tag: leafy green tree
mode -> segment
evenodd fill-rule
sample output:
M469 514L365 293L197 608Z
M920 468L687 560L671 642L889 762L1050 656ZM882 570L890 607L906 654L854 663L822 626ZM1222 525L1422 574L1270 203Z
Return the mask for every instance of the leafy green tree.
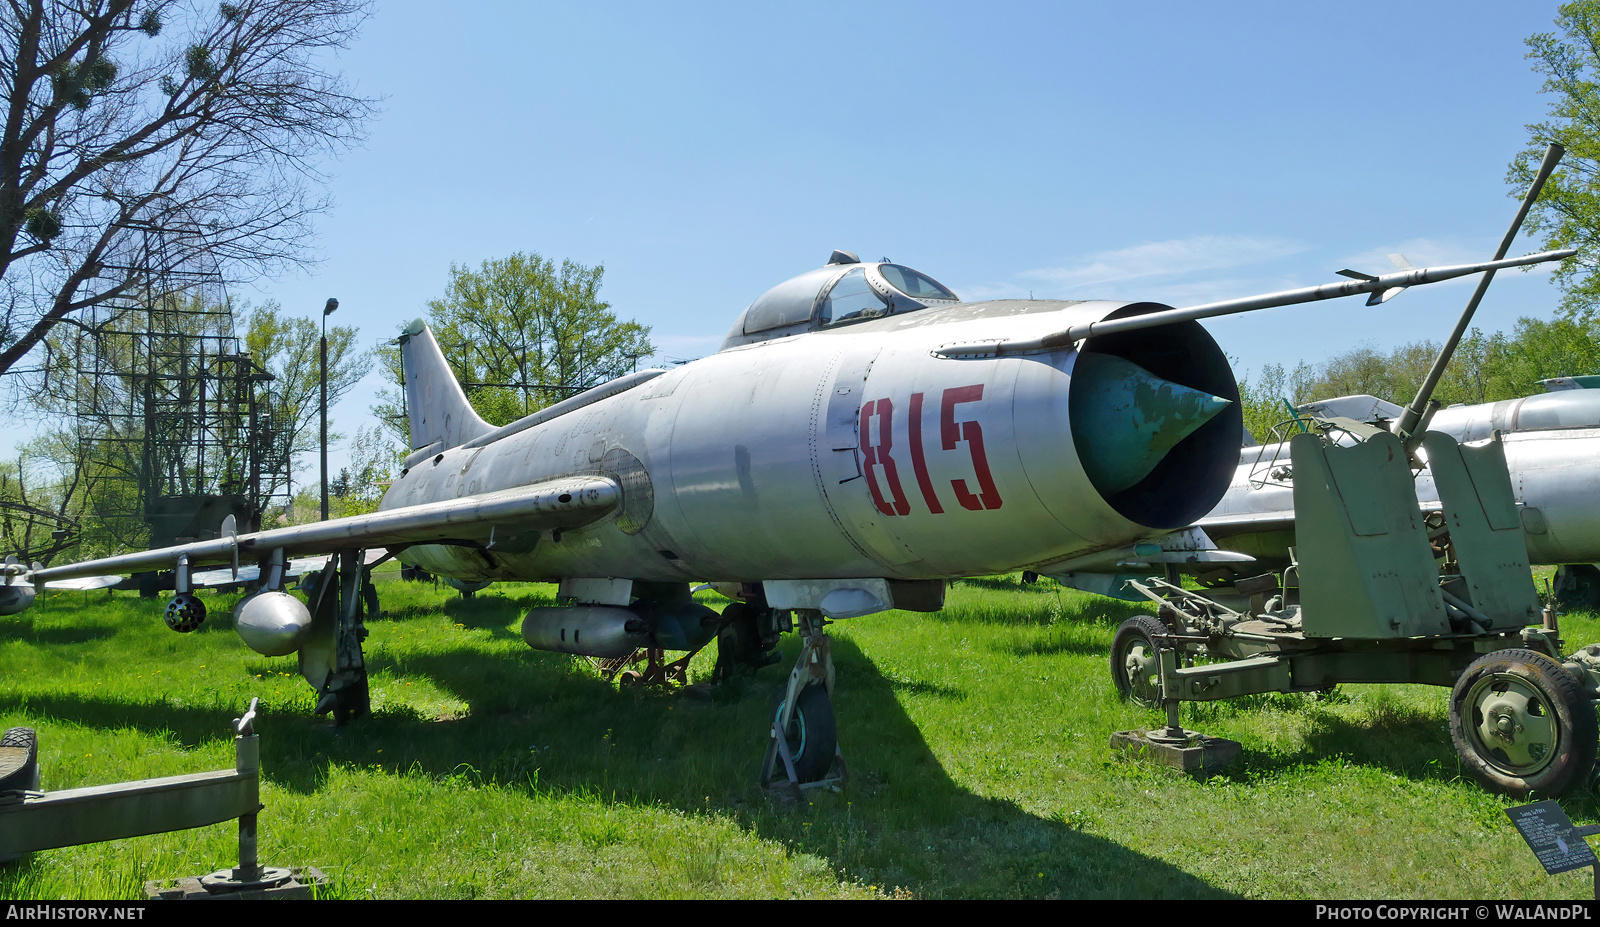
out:
M47 565L64 549L76 545L81 526L76 520L62 515L55 507L55 499L48 485L41 486L31 480L23 465L26 458L25 454L15 462L0 460L0 555L16 555L22 562L41 562Z
M335 518L375 511L406 452L397 447L381 426L360 426L350 445L351 464L341 469L336 478L330 480L330 515ZM320 507L316 514L320 517Z
M1525 317L1518 320L1511 335L1498 332L1487 337L1475 328L1462 340L1433 396L1446 404L1491 402L1526 396L1539 391L1538 380L1554 377L1600 373L1600 319L1585 321L1563 318L1546 321ZM1364 393L1402 405L1409 404L1441 346L1429 340L1399 346L1386 355L1367 345L1352 349L1308 370L1305 387L1298 393L1301 401Z
M619 321L608 304L598 298L604 266L589 267L567 260L559 266L536 253L516 253L506 258L486 261L476 270L452 264L445 296L428 302L430 327L477 412L492 424L505 424L578 392L633 370L639 359L654 354L647 327L632 321ZM374 413L406 438L398 347L380 350L397 390L384 392Z
M127 460L126 449L118 443L80 440L79 428L94 426L77 424L40 435L22 448L20 472L27 476L29 500L77 522L79 529L70 559L77 560L107 555L145 546L149 536L148 525L139 517L140 495L135 462Z
M1245 427L1250 436L1260 443L1269 441L1277 425L1293 417L1291 407L1310 398L1307 393L1313 374L1311 366L1301 361L1292 372L1287 372L1281 364L1264 364L1258 380L1252 381L1247 377L1240 377L1239 388Z
M304 317L287 315L277 303L270 301L248 311L245 345L255 363L274 375L272 386L280 437L291 455L307 454L318 450L319 432L320 369L319 360L320 323ZM330 406L350 391L372 367L372 353L357 346L358 329L345 326L328 327L328 401ZM340 437L330 432L330 442Z
M248 278L302 260L311 234L310 219L327 205L317 191L316 154L340 150L359 135L372 103L349 93L341 77L324 69L328 52L348 45L366 11L360 0L245 0L203 5L164 0L14 0L0 6L0 83L5 90L0 132L0 373L19 373L54 327L96 307L164 286L173 272L215 273L226 279Z
M1600 211L1600 0L1576 0L1560 5L1555 23L1559 31L1535 34L1526 40L1534 70L1544 74L1543 92L1550 96L1549 119L1529 126L1530 145L1513 160L1506 179L1519 198L1533 180L1549 142L1560 142L1568 152L1547 183L1527 219L1530 232L1542 233L1545 248L1573 247L1580 252L1560 264L1553 279L1565 291L1559 308L1565 316L1586 321L1600 307Z
M1518 320L1512 336L1498 335L1494 350L1485 366L1485 379L1489 382L1485 400L1497 400L1526 395L1537 390L1537 381L1551 377L1584 375L1600 373L1600 319L1581 322L1568 318L1544 321L1525 317Z
M1426 340L1398 346L1385 355L1370 345L1363 345L1333 357L1316 367L1308 379L1305 395L1307 400L1366 394L1405 406L1412 400L1439 352L1441 344ZM1474 328L1460 343L1433 396L1447 403L1487 401L1486 360L1494 342Z

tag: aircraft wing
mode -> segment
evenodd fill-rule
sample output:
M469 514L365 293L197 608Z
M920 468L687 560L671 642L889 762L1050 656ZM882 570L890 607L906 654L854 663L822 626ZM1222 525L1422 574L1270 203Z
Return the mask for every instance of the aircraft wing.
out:
M124 581L124 577L120 575L91 575L55 580L45 583L45 588L60 591L89 591L112 587Z
M231 567L210 569L191 573L190 580L191 587L198 588L229 586L257 581L260 576L260 566L254 563L240 564L236 577ZM322 570L332 556L324 554L311 556L298 556L287 562L283 572L284 578L292 578ZM387 552L382 548L366 550L363 563L370 566L387 556ZM47 584L47 588L54 588L54 584Z
M620 499L620 486L603 475L560 478L510 489L308 524L230 536L33 571L27 576L30 582L48 584L77 577L119 574L172 568L185 554L191 563L230 563L236 555L252 558L281 548L286 556L326 553L348 548L369 549L441 542L481 543L491 540L495 532L580 528L613 512Z
M259 578L261 568L255 563L240 564L236 574L231 566L194 572L190 575L190 587L195 588L224 587L253 582ZM44 588L53 591L90 591L121 586L130 582L127 576L120 574L106 574L54 579L43 583ZM331 555L297 556L285 565L283 577L291 578L320 570L325 566ZM380 548L367 551L364 560L370 565L388 554Z
M1162 536L1148 539L1123 547L1084 555L1039 569L1040 574L1051 577L1062 585L1101 595L1132 601L1143 600L1126 585L1127 580L1158 571L1170 564L1247 563L1256 559L1248 555L1219 549L1202 527L1193 526Z

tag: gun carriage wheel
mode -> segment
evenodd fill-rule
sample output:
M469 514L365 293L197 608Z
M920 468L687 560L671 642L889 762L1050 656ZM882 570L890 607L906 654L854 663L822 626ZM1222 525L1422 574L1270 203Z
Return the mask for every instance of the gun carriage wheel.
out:
M1156 707L1160 701L1160 674L1155 639L1169 632L1159 620L1149 616L1136 616L1125 621L1120 625L1113 639L1110 658L1112 680L1122 699L1147 707Z
M1595 706L1576 679L1551 658L1529 650L1515 649L1486 654L1473 662L1456 682L1451 694L1450 721L1452 740L1469 774L1486 788L1524 798L1533 793L1555 796L1593 769L1598 748Z

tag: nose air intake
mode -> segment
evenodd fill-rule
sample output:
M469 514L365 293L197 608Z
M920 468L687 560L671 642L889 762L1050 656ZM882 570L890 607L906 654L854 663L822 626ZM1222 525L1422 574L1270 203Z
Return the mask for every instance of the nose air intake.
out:
M1177 445L1232 404L1230 400L1168 381L1121 357L1091 352L1080 355L1073 371L1070 412L1074 427L1074 443L1086 475L1103 496L1113 496L1134 486L1151 474Z

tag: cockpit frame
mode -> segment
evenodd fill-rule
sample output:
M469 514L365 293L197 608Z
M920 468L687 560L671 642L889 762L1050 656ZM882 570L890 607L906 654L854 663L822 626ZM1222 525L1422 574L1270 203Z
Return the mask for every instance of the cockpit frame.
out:
M834 260L822 268L801 274L776 286L753 302L740 316L722 343L721 349L841 326L940 305L955 305L961 301L957 295L920 271L887 261L862 262L843 252L835 252ZM859 280L865 285L856 292L839 294L840 286L851 287L851 280ZM915 297L891 281L891 275L919 290ZM835 306L846 310L842 316L836 313Z

